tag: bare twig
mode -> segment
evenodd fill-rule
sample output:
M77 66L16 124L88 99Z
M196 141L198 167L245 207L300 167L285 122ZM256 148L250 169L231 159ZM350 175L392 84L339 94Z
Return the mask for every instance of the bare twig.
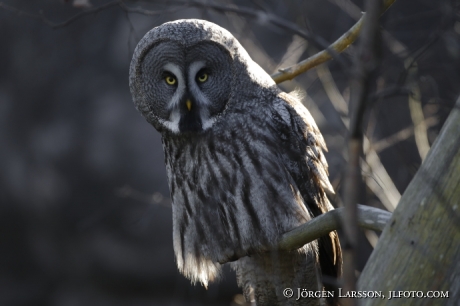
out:
M391 179L377 154L378 150L382 150L399 140L401 135L405 136L408 132L411 136L413 133L413 128L409 126L408 131L402 131L400 135L396 135L380 142L376 145L370 142L368 138L364 136L364 148L365 156L361 161L361 169L364 174L367 187L371 190L385 207L390 211L394 210L401 196L395 185ZM340 115L344 125L347 129L349 128L348 111L348 105L338 89L333 78L328 69L324 64L317 67L316 71L321 82L329 99L336 110ZM405 88L398 87L389 88L370 95L368 99L372 100L384 98L390 96L403 94L407 95L410 91ZM432 125L431 121L426 123Z
M234 12L249 17L254 18L260 22L267 22L298 35L303 38L312 42L319 48L325 48L330 56L345 65L344 61L340 58L338 53L329 47L329 43L323 38L317 35L313 35L308 31L299 27L294 23L288 20L279 17L273 14L259 10L254 10L247 7L242 7L219 4L212 2L204 2L191 0L185 1L173 1L183 5L178 8L173 8L166 10L155 10L155 11L144 9L140 7L130 7L125 4L123 0L116 0L93 8L82 11L63 22L55 22L45 17L42 13L36 14L23 11L0 2L0 8L13 12L19 15L27 16L41 21L52 28L61 28L70 24L84 16L97 13L103 10L116 6L120 7L124 11L130 13L136 13L148 16L156 16L162 14L175 12L186 7L197 7L207 9L212 9L219 12Z
M307 49L308 43L298 35L293 35L292 40L292 41L288 46L285 52L285 53L279 62L279 63L273 71L277 71L284 66L292 65L298 62L302 55L305 51Z
M414 134L414 127L408 127L391 136L372 144L365 136L364 138L364 145L365 159L362 165L363 173L367 172L371 174L364 177L368 188L378 197L380 201L389 211L393 211L401 198L400 194L378 157L377 152L381 151L393 145L399 141L406 139ZM403 87L412 66L415 61L412 58L418 58L422 54L439 38L441 29L445 28L444 24L446 19L444 19L439 28L435 33L431 34L426 44L412 54L411 58L406 58L411 54L411 53L405 45L399 41L386 31L382 29L382 34L386 44L392 53L405 61L405 68L400 75L398 80L395 85L370 95L369 100L374 101L398 95L413 95L412 88ZM358 19L362 11L355 4L348 0L328 0L335 3L339 6L353 18ZM428 127L436 124L437 120L434 117L429 119L420 121Z
M425 120L421 103L421 95L419 86L417 80L417 69L416 65L413 65L414 61L410 58L408 58L405 63L410 62L411 67L407 68L408 73L407 74L408 82L412 88L412 94L408 96L408 101L409 109L414 128L415 142L420 156L423 161L428 153L430 147L427 134L427 127L425 123Z
M365 156L361 161L361 170L365 177L365 182L367 186L381 202L386 209L393 211L397 205L401 196L391 178L382 163L377 153L375 145L370 143L370 140L364 135L364 148ZM325 65L320 65L316 70L326 92L331 102L335 109L340 115L345 128L349 129L348 108L347 103L339 91L331 74ZM403 88L398 87L397 90L389 89L369 96L369 101L378 97L382 98L388 95L399 94L403 93L408 94L407 90L403 92ZM379 141L379 148L383 148L386 142L384 140L381 144ZM414 130L410 128L412 132ZM392 141L393 139L388 139Z
M190 6L187 2L183 3L183 5L177 7L173 7L168 9L154 10L150 10L144 9L140 7L130 7L125 4L124 1L120 1L119 5L121 9L128 13L134 13L143 15L148 16L157 16L163 14L169 14L174 13L189 7Z
M305 72L310 69L315 67L333 58L330 52L331 49L336 53L341 53L353 43L357 38L361 29L363 22L365 18L365 13L356 24L326 49L304 60L293 66L285 68L274 74L272 76L276 83L280 83L291 79ZM385 0L383 12L391 6L396 0Z
M397 84L402 85L405 83L408 76L412 67L420 57L442 37L442 33L445 31L446 27L449 23L450 19L448 18L443 18L437 30L431 33L429 37L423 46L418 49L409 57L405 61L404 65L404 69L401 73L398 79Z
M345 205L345 214L342 220L345 234L345 243L343 244L344 266L344 291L354 291L356 288L355 266L358 228L357 225L357 208L356 203L359 198L359 193L361 181L360 158L362 151L363 133L362 126L365 109L369 91L371 76L378 66L379 61L377 49L379 34L379 24L378 19L382 10L382 0L370 0L366 2L366 14L363 24L363 30L360 43L358 56L355 64L355 75L351 82L350 117L350 137L348 147L348 161L346 170L344 203ZM343 305L354 305L356 302L352 299L343 299Z
M277 72L271 75L271 76L278 84L291 79L333 58L329 51L329 50L333 50L337 53L344 51L348 46L354 42L358 36L361 26L362 21L361 20L355 24L355 25L332 44L327 49L320 52L292 66L281 69Z
M344 61L338 54L347 48L355 41L358 36L364 19L364 14L361 18L353 27L332 44L330 45L321 37L299 27L294 23L273 14L244 7L240 7L218 4L211 2L207 3L199 1L174 1L183 4L183 6L166 10L148 10L138 7L128 7L123 0L116 0L99 6L85 10L62 22L55 22L45 17L42 13L36 14L23 11L0 2L0 8L13 12L19 15L26 16L40 20L52 28L62 28L87 15L94 14L112 7L117 6L127 13L137 13L149 16L156 16L167 13L172 13L190 6L205 8L223 12L233 12L250 17L255 18L260 22L268 22L298 35L303 38L313 42L315 46L324 50L293 66L281 69L271 76L277 84L291 79L320 64L332 59L338 60L342 65L346 66ZM396 0L385 0L384 6L385 10L393 4Z
M319 65L315 70L322 85L326 94L338 115L339 115L344 126L347 130L349 127L348 106L348 102L339 90L336 83L333 78L331 73L327 65ZM343 133L343 137L345 138L347 134ZM341 152L343 147L342 145L340 150ZM344 152L342 152L343 156Z
M426 42L418 49L412 52L400 41L398 40L386 30L382 29L382 35L390 51L398 57L404 60L404 59L409 56L413 59L410 62L406 61L404 70L400 74L396 83L400 87L404 84L407 76L408 70L416 60L438 41L438 40L444 36L442 34L450 24L452 15L447 14L447 16L441 20L439 27L433 32L429 36ZM333 3L334 3L354 19L357 20L361 17L361 9L355 4L349 0L328 0ZM420 14L424 15L433 13L433 10L428 11L404 17L404 21L407 22L411 18L422 18Z
M401 195L395 185L382 163L376 151L370 147L370 143L367 137L364 137L363 145L364 147L365 156L361 163L361 167L364 173L369 173L369 175L365 175L365 182L367 186L376 196L387 210L394 211L401 197Z
M147 10L140 8L133 8L126 6L123 0L115 0L96 7L84 10L80 12L66 20L62 22L56 22L49 19L41 12L38 14L27 12L21 10L5 4L2 2L0 2L0 9L3 9L15 13L20 16L24 16L35 19L39 20L50 27L54 29L62 28L67 26L85 16L95 14L113 7L117 6L127 13L137 13L142 14L148 16L157 16L162 14L171 13L181 10L187 7L187 3L180 7L175 7L170 9L158 10Z
M391 86L384 89L380 91L370 94L369 99L374 102L380 99L393 97L396 96L412 94L411 93L410 89L403 87L399 86Z
M373 148L376 152L380 152L394 145L399 142L403 141L414 135L414 126L409 126L385 138L371 144L369 148ZM439 120L435 117L430 117L424 120L423 119L423 123L427 128L437 125ZM366 153L366 148L365 151Z
M187 5L207 9L212 9L219 12L231 12L252 18L261 23L269 23L299 36L313 43L318 48L323 49L330 49L329 44L325 39L306 30L301 28L296 24L286 19L281 18L274 14L260 10L256 10L246 7L226 5L208 1L206 2L191 0L186 1L175 1L179 3L186 3ZM330 48L331 57L340 60L336 51Z
M370 245L374 248L375 248L378 242L379 237L377 235L374 231L366 230L364 230L364 234L366 237Z
M23 11L0 2L0 8L15 13L20 16L24 16L39 20L54 29L61 28L67 26L72 23L84 16L97 13L115 6L119 5L123 1L118 0L109 2L99 6L85 10L80 12L68 19L62 22L55 22L45 17L42 13L38 14L31 13Z
M246 47L246 48L251 50L251 58L265 69L269 71L274 70L276 66L276 62L266 53L266 50L262 47L258 38L254 33L250 24L249 24L247 19L237 16L232 17L234 18L229 18L229 22L235 31L235 35L240 43ZM244 33L244 35L239 35L240 33Z
M342 118L343 123L348 127L348 103L340 92L337 86L327 65L321 65L316 68L317 74L324 88L326 94L336 110L340 114Z

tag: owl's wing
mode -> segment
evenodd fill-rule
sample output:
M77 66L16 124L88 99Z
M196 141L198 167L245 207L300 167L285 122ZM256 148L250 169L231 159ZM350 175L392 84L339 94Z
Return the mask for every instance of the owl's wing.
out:
M285 102L278 106L274 119L280 138L284 142L282 156L283 162L294 180L302 196L307 207L310 211L313 218L330 210L334 209L327 198L325 192L328 191L334 194L333 188L330 183L328 177L328 166L325 158L323 152L327 150L324 140L314 120L302 103L290 95L283 92L277 96ZM334 231L319 239L319 247L320 263L323 274L334 278L341 276L342 266L342 255L337 233Z

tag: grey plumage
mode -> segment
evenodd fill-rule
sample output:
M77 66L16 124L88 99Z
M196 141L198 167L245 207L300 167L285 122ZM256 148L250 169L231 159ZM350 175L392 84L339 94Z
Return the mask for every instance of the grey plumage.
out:
M327 164L322 151L326 149L324 141L313 119L305 107L295 98L279 90L269 75L253 62L245 50L229 32L212 23L200 20L179 20L164 24L149 31L136 47L130 69L130 87L136 107L151 124L162 134L162 138L173 209L173 240L177 264L180 271L193 282L200 281L204 286L218 277L221 264L231 262L238 274L238 283L243 287L247 300L254 296L259 305L318 303L318 300L287 300L280 292L285 287L321 290L321 270L334 278L341 272L341 252L335 232L294 252L285 253L270 251L281 234L332 208L325 195L325 190L332 190L327 175Z

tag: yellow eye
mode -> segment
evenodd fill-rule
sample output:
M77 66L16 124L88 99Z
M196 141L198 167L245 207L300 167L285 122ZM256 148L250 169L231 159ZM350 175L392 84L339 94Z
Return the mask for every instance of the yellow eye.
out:
M198 79L198 81L203 83L203 82L207 81L208 77L208 74L206 73L201 73L203 74L199 75L197 79Z
M176 84L176 80L175 77L171 76L167 76L166 75L165 80L168 85L174 85Z

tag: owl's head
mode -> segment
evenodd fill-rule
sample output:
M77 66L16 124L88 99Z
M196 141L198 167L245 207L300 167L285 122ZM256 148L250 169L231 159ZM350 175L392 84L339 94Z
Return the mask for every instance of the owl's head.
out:
M135 50L130 69L130 87L134 102L137 108L152 125L159 131L168 131L175 134L191 132L201 132L210 128L234 101L235 93L242 97L250 87L259 86L266 87L274 84L270 77L259 66L253 62L245 50L233 36L226 30L212 23L203 20L189 19L166 23L149 31L141 40Z

